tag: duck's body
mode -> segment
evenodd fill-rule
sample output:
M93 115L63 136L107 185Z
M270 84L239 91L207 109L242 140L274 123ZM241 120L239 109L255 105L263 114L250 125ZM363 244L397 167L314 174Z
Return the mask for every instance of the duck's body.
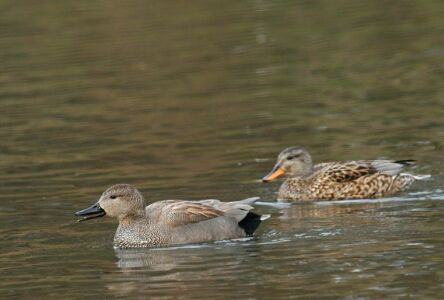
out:
M411 160L366 160L320 163L313 166L311 157L306 150L300 147L286 148L279 156L278 162L270 174L264 177L263 181L269 181L285 174L290 175L279 189L278 200L297 201L336 200L371 198L379 198L393 195L406 190L417 180L431 177L427 175L419 176L400 172L406 166L411 165L415 162Z
M177 244L192 243L238 238L252 235L262 220L269 216L261 216L249 211L254 208L250 206L259 198L253 198L232 202L222 202L214 199L197 201L173 200L166 200L157 202L145 207L142 195L134 188L128 185L121 184L113 186L104 192L98 203L90 208L76 213L78 215L93 215L104 211L111 216L116 216L119 220L119 225L116 232L113 243L115 247L134 248L164 246Z
M325 200L337 200L371 198L379 198L393 195L406 190L417 180L423 178L421 177L406 173L398 173L392 175L393 171L382 171L377 169L372 165L377 164L400 165L395 168L402 168L405 163L400 163L392 161L349 161L315 165L319 169L310 175L305 177L293 177L287 178L280 188L278 194L278 199L296 201Z

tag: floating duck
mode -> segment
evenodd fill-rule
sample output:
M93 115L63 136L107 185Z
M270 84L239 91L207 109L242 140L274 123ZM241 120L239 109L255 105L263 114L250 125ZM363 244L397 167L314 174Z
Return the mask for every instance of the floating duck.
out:
M404 167L414 165L415 160L360 160L337 162L330 162L314 164L310 155L303 147L297 146L284 149L278 156L277 162L270 173L263 178L262 182L269 182L285 175L288 177L279 189L278 200L299 201L337 200L387 197L406 190L416 181L426 179L431 175L415 175L407 173L400 173Z
M156 202L146 207L143 195L133 186L126 184L118 184L110 187L103 193L97 203L86 209L76 212L75 215L83 217L80 221L106 216L117 217L119 224L114 239L114 246L121 248L133 248L165 246L176 244L192 243L239 238L252 235L262 221L269 218L269 215L261 215L251 212L253 203L260 198L249 198L244 200L231 202L223 202L213 199L196 201L174 200L167 200Z

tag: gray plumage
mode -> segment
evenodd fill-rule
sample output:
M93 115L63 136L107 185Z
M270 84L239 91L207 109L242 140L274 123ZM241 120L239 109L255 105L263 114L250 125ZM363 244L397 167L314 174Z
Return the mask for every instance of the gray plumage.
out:
M250 198L239 201L229 202L224 202L214 199L196 201L176 200L166 200L153 203L146 207L142 194L132 186L125 184L119 184L111 187L104 192L94 208L104 211L107 215L118 218L119 224L114 239L114 247L149 247L188 243L196 243L208 241L230 239L244 237L252 234L259 225L261 221L269 217L259 215L249 211L253 209L251 205L260 198ZM81 216L92 214L87 209L76 213ZM85 217L88 219L93 217Z

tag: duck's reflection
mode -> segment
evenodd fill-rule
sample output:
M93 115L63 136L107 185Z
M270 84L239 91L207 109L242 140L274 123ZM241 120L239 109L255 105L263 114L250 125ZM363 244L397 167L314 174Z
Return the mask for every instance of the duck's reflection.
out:
M382 204L378 202L373 203L357 204L350 203L345 204L322 202L317 203L310 203L294 204L286 209L282 210L281 219L291 220L301 218L315 217L316 218L326 218L349 214L362 212L370 209L374 209L382 207Z
M118 259L117 265L121 270L148 267L153 271L168 271L176 268L181 265L197 264L218 252L220 255L227 254L234 250L224 248L223 244L227 244L230 242L221 242L219 247L217 243L210 244L190 245L162 248L140 249L115 249L115 253Z
M241 270L247 266L255 263L250 261L259 259L260 245L255 244L251 239L243 239L235 241L227 241L205 244L180 246L176 247L147 249L115 249L115 253L118 259L117 265L122 272L106 274L108 291L115 296L126 296L143 291L147 295L155 296L156 291L167 289L191 293L198 288L202 294L208 289L208 294L215 283L215 279L222 277L228 282L222 283L223 288L229 287L228 281L236 280L236 273L232 270Z

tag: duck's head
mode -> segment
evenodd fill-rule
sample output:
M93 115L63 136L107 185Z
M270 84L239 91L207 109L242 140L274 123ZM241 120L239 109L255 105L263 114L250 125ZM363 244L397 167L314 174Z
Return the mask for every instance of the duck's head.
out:
M144 211L145 207L144 199L141 193L137 189L130 185L126 184L118 184L110 187L104 192L96 203L90 207L76 212L75 215L84 217L80 221L101 217L105 215L116 217L120 220L127 216L136 215Z
M285 175L293 177L304 176L309 175L312 171L312 160L310 155L303 147L295 146L284 149L278 156L277 161L271 172L261 179L264 182L269 182L275 179Z

